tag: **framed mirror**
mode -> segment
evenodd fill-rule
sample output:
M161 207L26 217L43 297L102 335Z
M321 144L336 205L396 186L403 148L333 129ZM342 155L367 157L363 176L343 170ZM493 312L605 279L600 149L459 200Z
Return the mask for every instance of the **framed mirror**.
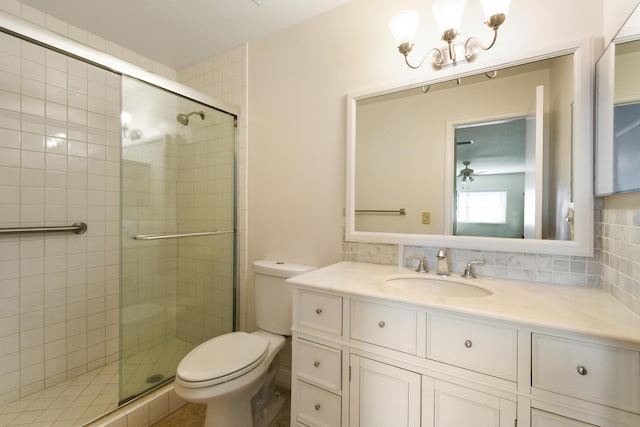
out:
M595 194L601 196L629 192L640 191L640 107L640 82L637 78L637 71L640 67L640 11L637 7L606 49L596 64L596 169Z
M591 94L590 47L585 42L546 54L436 80L348 94L348 122L346 240L354 241L477 249L497 248L507 251L583 255L591 255L593 248L592 234L591 137L590 126Z

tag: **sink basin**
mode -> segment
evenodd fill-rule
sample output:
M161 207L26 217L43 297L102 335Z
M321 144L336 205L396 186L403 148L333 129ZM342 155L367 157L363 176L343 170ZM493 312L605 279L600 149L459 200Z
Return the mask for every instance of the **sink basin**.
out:
M431 276L398 276L386 279L387 284L394 287L410 291L428 293L444 297L483 297L492 295L492 292L484 288L452 279L447 279Z

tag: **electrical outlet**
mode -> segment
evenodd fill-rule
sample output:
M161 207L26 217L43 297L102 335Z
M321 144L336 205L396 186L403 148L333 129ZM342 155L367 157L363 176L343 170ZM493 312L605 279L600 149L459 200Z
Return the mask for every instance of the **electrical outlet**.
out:
M430 224L430 212L422 212L422 224Z

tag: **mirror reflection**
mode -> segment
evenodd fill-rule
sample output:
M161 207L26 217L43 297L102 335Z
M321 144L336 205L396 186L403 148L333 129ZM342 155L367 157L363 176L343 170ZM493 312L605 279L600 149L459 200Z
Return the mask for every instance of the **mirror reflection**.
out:
M481 236L538 239L572 240L572 176L572 133L574 90L574 54L569 54L468 77L357 100L355 112L355 141L353 205L355 209L354 231L413 234Z
M598 98L597 151L596 161L597 165L596 194L603 195L640 190L640 145L640 83L636 75L640 65L640 40L611 44L597 64Z

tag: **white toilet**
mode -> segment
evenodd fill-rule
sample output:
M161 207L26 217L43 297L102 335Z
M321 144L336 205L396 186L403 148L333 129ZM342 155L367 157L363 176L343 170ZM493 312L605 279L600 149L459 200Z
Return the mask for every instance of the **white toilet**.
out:
M234 332L219 336L202 343L187 354L178 366L174 384L175 393L187 401L207 404L205 427L217 426L232 427L267 427L285 401L275 393L275 378L279 365L277 355L285 343L285 336L291 335L292 317L292 298L291 287L284 281L288 278L315 269L313 267L266 260L253 263L255 295L256 321L259 330L252 333Z

